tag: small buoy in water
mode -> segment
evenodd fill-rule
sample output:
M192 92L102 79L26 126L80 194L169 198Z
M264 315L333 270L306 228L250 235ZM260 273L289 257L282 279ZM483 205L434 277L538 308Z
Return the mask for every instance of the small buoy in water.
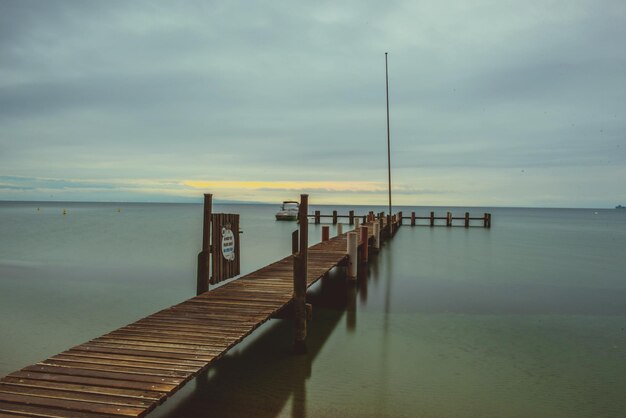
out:
M117 208L117 212L121 212L121 208Z
M594 215L598 215L598 212L596 211L595 210Z
M38 206L37 211L40 211L40 208Z
M65 209L63 209L63 215L66 215L67 214L67 210Z

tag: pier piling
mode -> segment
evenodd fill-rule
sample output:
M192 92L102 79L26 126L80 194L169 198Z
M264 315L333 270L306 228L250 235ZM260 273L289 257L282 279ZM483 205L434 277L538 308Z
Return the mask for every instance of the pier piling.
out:
M308 252L308 224L307 220L308 206L308 194L302 194L299 209L299 252L294 256L293 277L293 299L294 321L294 352L300 354L306 352L307 319L306 302L307 274Z
M355 232L347 232L347 252L348 256L347 265L347 277L352 280L355 280L357 275L357 256L358 238L358 234Z
M212 194L204 194L203 222L202 249L197 258L197 296L208 291L209 285L210 259L211 232L210 230L212 210Z

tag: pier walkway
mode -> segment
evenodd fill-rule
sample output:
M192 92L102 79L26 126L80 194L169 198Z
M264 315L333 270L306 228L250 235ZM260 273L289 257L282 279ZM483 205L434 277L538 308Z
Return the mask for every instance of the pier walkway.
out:
M290 305L294 294L294 255L283 259L207 292L90 341L6 376L0 380L0 417L14 417L21 416L90 418L124 416L142 417L173 394L187 382L204 371L231 348L276 314ZM345 263L348 257L346 253L347 237L344 234L308 248L307 288L326 275L332 269ZM372 227L368 229L370 240Z

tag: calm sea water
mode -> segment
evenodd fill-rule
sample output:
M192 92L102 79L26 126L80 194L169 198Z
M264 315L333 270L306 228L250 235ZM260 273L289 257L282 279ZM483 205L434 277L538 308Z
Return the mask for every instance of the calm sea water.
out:
M291 355L292 323L286 320L271 320L222 359L206 375L189 384L150 416L158 417L245 416L295 416L554 417L625 416L626 406L626 211L608 210L469 208L470 213L493 212L493 229L405 227L374 256L368 272L355 286L346 284L340 273L323 280L309 291L315 314L309 328L307 356ZM0 203L0 377L195 295L196 256L201 242L202 206L198 205L38 203ZM263 205L216 205L214 211L241 213L243 274L288 255L294 223L273 221L276 207ZM319 241L321 226L310 225L311 242ZM432 208L403 208L405 214L414 209L423 215ZM467 209L450 208L459 217ZM439 214L449 208L433 208Z

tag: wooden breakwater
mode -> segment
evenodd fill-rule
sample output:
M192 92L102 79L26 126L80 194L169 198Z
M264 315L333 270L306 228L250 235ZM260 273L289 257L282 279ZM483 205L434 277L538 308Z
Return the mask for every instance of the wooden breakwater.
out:
M450 211L446 212L445 216L436 216L434 211L430 211L429 216L418 216L414 210L410 216L403 216L402 212L392 215L390 223L402 225L404 220L409 221L408 225L413 226L427 226L431 227L442 226L450 227L457 226L461 226L467 228L476 226L477 227L491 228L491 223L492 217L491 213L485 213L481 216L470 216L470 212L465 212L463 216L454 216ZM348 219L348 225L354 225L356 221L361 220L364 224L374 217L378 219L385 218L385 213L381 212L375 215L371 210L368 214L360 215L356 215L354 210L350 210L348 214L344 215L339 214L337 210L333 210L331 214L322 214L320 210L315 210L313 214L309 214L307 218L313 218L315 224L320 224L322 219L331 219L333 225L338 224L340 219Z
M307 320L313 312L306 302L306 289L337 267L346 269L347 278L356 278L356 270L367 265L370 249L379 249L382 241L393 236L400 223L389 223L390 217L373 217L355 230L330 238L327 232L319 244L308 247L307 196L302 194L299 228L291 237L293 254L246 275L221 285L210 291L201 291L197 296L10 374L0 379L0 416L12 417L21 416L94 418L128 416L144 416L175 393L194 377L204 372L230 349L272 317L280 316L294 318L294 347L296 352L306 350ZM205 224L203 238L203 253L199 258L198 288L209 287L209 271L221 277L233 272L233 266L223 264L236 261L237 242L225 233L235 228L233 217L211 213L211 208L205 207ZM222 264L216 268L204 265L206 258Z

